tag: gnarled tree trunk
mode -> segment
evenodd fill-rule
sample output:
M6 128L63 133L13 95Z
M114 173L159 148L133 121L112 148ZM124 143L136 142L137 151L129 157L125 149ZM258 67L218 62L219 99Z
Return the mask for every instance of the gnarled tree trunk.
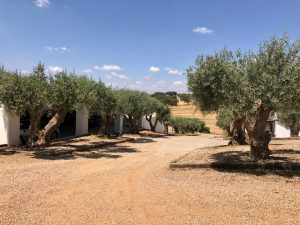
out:
M48 123L39 134L38 139L36 143L37 145L44 146L49 145L50 141L50 137L54 130L57 129L64 120L66 116L67 112L68 111L64 108L60 108L60 109L56 111L56 113Z
M164 128L164 133L167 134L168 134L168 132L169 124L165 122L164 124L163 122Z
M157 119L155 121L153 125L152 118L153 118L152 115L146 115L146 117L145 117L148 122L149 122L150 128L152 132L155 132L156 126L158 122Z
M139 133L139 124L138 126L139 120L137 120L137 119L130 116L129 117L129 121L131 125L131 132L132 134L136 134Z
M28 148L33 147L38 138L38 134L40 127L41 113L42 112L38 110L31 113L30 114L30 122L29 131L29 135L27 143L26 144Z
M255 123L251 132L250 139L250 155L252 160L254 160L265 159L269 157L270 153L269 147L268 147L270 140L271 142L271 137L270 133L266 132L265 129L266 129L267 123L269 116L270 110L264 109L264 107L263 106L259 106L257 116L255 122Z
M290 136L293 137L297 137L299 136L300 128L300 122L298 121L293 121L290 127Z
M100 125L99 133L97 133L101 136L107 136L108 134L108 129L109 125L112 120L112 116L108 115L107 115L102 118L104 118L101 124Z
M245 117L238 118L238 116L234 121L230 129L230 133L229 134L232 139L229 144L236 145L245 145L247 144L246 139L244 123L245 121Z

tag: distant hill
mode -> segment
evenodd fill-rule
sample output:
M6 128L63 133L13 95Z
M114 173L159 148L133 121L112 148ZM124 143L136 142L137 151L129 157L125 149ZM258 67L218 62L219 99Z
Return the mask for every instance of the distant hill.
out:
M196 106L191 103L189 105L186 103L180 100L177 106L171 106L171 111L173 116L177 116L193 118L198 118L204 121L205 121L207 127L208 126L210 128L210 132L213 134L223 134L223 130L216 125L216 115L215 113L206 115L204 118L204 116L196 107Z

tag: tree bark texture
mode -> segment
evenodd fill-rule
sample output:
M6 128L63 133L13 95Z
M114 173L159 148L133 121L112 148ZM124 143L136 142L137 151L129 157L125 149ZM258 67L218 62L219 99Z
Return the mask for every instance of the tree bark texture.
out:
M229 133L231 138L232 138L231 142L228 144L237 145L245 145L247 144L246 139L244 123L245 121L245 117L241 117L243 118L238 118L234 120Z
M26 144L29 148L33 147L38 138L38 135L40 128L41 112L37 110L37 111L30 113L30 118L29 135L28 140Z
M267 124L267 123L269 116L270 110L264 109L264 107L263 106L259 106L257 115L253 129L251 132L250 139L250 156L252 160L266 159L270 156L270 151L268 146L270 141L271 141L271 135L270 133L265 131Z
M101 124L100 123L99 135L102 136L107 136L108 134L108 130L111 120L112 122L112 117L113 116L107 115L103 117L103 120Z
M40 146L45 146L49 145L50 141L50 137L54 130L55 131L57 129L64 120L66 116L67 112L68 111L64 108L60 108L60 109L56 111L56 113L48 123L43 129L40 133L37 140L36 144Z

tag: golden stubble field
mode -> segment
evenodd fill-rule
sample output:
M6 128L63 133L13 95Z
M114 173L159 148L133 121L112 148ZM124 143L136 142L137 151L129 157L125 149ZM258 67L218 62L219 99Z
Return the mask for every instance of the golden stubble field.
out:
M188 104L182 101L179 101L178 105L176 106L171 107L171 111L173 116L177 116L193 118L198 118L204 121L205 121L206 125L210 128L210 132L213 134L217 134L219 135L223 134L223 130L219 128L216 124L216 114L214 113L209 114L204 116L196 107L196 106L192 104L193 103Z

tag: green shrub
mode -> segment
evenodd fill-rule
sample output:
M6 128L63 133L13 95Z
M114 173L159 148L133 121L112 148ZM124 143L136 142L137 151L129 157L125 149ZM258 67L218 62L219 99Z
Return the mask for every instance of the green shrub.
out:
M170 124L173 128L175 132L176 133L185 134L199 132L206 133L210 133L210 129L209 128L205 126L205 122L199 119L195 118L176 117L172 117L170 120Z

